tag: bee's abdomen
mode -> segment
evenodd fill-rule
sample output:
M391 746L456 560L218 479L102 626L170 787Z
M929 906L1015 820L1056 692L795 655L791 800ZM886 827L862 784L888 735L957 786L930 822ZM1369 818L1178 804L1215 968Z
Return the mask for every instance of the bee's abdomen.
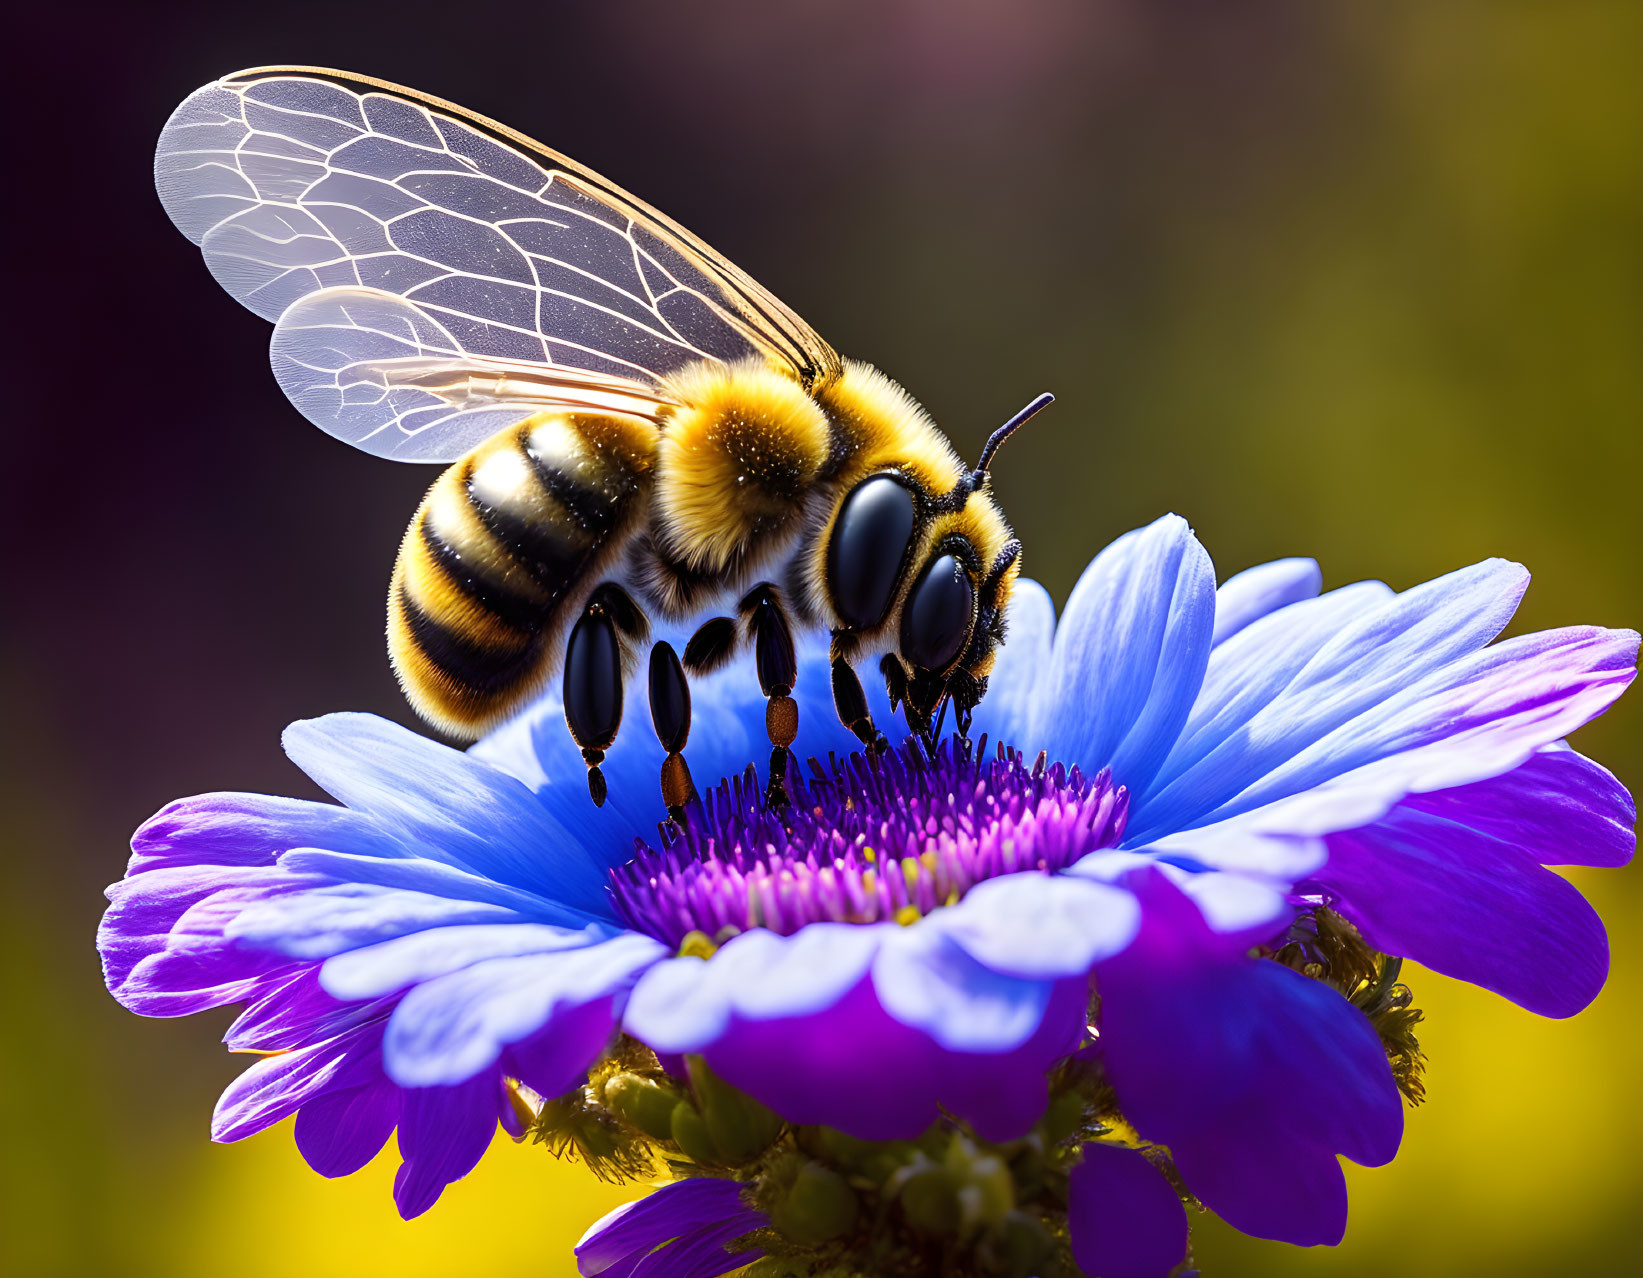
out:
M504 718L541 688L560 663L569 607L578 605L610 555L621 548L648 486L650 437L644 424L623 419L554 416L534 418L488 441L440 475L413 519L399 553L389 605L389 637L392 660L409 699L423 716L456 735L472 736Z

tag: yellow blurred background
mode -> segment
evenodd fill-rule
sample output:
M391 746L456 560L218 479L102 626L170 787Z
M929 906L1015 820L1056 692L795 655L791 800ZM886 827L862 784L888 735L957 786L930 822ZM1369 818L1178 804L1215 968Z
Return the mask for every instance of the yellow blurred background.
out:
M145 170L168 109L198 83L240 66L294 59L360 69L464 102L585 160L674 214L774 289L846 353L874 360L929 404L964 452L1040 388L1060 398L1002 457L995 483L1027 546L1028 569L1063 599L1085 560L1111 537L1170 508L1191 517L1223 574L1276 555L1315 554L1330 586L1373 575L1401 587L1492 553L1521 559L1537 574L1517 628L1643 621L1637 469L1643 461L1643 6L1632 0L1274 3L889 0L882 3L290 4L278 8L98 5L24 19L17 48L75 50L77 66L26 65L16 297L28 334L9 423L7 621L0 629L6 765L1 771L0 1266L7 1274L270 1278L562 1276L585 1224L625 1197L543 1151L504 1142L422 1220L400 1223L390 1204L391 1159L338 1183L308 1172L283 1126L234 1147L206 1140L211 1102L239 1065L216 1042L229 1017L146 1023L119 1010L102 990L91 945L102 885L119 875L130 829L171 796L219 787L311 793L276 748L285 720L358 707L406 719L380 651L380 597L399 532L429 474L352 454L301 423L266 374L266 326L225 299L157 208ZM1579 1019L1547 1023L1486 994L1415 970L1408 977L1428 1015L1429 1093L1393 1166L1352 1173L1353 1217L1342 1248L1302 1252L1204 1225L1197 1248L1209 1276L1607 1273L1635 1247L1643 1131L1643 881L1634 872L1573 872L1611 926L1611 985ZM1633 785L1643 781L1643 706L1626 704L1578 740Z

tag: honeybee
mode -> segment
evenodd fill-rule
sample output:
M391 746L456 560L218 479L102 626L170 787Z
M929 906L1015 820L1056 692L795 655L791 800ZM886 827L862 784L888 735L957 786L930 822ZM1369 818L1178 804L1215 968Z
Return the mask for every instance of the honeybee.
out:
M510 129L452 104L369 77L307 67L270 67L230 75L188 96L162 130L155 179L165 209L231 295L275 325L270 355L278 382L301 413L330 434L374 455L399 461L448 463L412 518L393 571L387 612L390 659L409 701L426 720L462 739L502 723L561 674L566 723L585 760L594 803L607 795L600 766L622 723L625 687L648 649L649 708L665 751L662 798L676 817L694 792L682 755L691 726L688 676L713 670L750 646L767 708L771 800L782 801L789 748L797 732L795 629L824 626L831 635L832 687L838 716L871 752L885 749L854 665L877 655L891 702L930 741L949 702L961 732L985 692L1021 549L987 487L998 445L1052 397L1042 395L993 434L970 468L908 393L868 364L842 359L791 310L689 232L605 179ZM680 656L668 642L648 643L652 619L698 625Z

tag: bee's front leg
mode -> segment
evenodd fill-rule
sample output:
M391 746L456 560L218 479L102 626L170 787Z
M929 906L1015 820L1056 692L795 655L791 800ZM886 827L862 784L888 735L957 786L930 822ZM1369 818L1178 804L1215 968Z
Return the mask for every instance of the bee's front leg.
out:
M661 771L661 791L669 816L675 823L684 821L686 807L696 796L696 791L682 752L688 741L691 724L691 704L689 686L683 665L671 644L663 641L652 647L649 665L649 699L653 725L659 740L667 752Z
M798 704L791 695L797 678L797 660L791 627L774 586L764 582L746 595L737 607L753 643L757 675L767 700L766 727L772 746L766 800L771 806L784 807L789 800L785 782L792 741L796 740L799 718Z
M567 642L563 673L563 703L568 727L587 764L589 792L596 806L602 806L607 796L607 783L600 767L621 726L628 651L649 632L648 622L625 591L613 583L604 583L592 593Z
M872 718L863 686L848 658L839 651L835 642L831 671L831 681L834 703L840 722L861 741L869 758L879 757L889 749L889 743L884 733L878 729Z

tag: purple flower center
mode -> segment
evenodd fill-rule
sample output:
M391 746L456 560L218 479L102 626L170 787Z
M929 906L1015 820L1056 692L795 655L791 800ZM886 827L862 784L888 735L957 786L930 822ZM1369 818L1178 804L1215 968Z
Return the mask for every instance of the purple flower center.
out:
M755 926L789 935L814 922L908 922L961 898L973 885L995 876L1031 870L1055 873L1095 850L1116 846L1124 831L1128 793L1104 771L1092 779L1040 758L1032 764L1000 745L993 756L956 736L931 757L912 742L871 762L860 755L811 763L808 779L791 768L787 782L791 803L785 809L769 807L753 770L721 783L688 809L685 822L660 826L660 851L636 838L634 859L612 872L610 887L620 912L630 926L677 948L693 932L717 942Z

